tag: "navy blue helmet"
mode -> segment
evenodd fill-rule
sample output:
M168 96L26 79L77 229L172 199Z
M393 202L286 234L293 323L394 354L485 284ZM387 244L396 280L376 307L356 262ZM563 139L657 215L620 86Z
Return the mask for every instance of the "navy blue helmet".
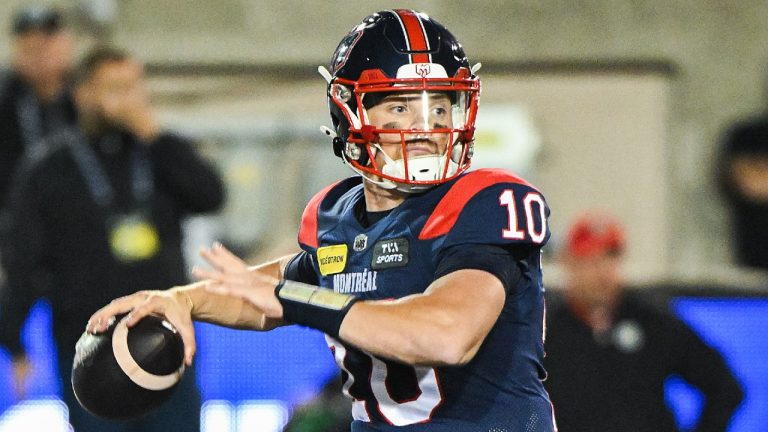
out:
M480 87L480 81L474 74L460 43L444 26L422 13L399 9L379 12L368 16L342 39L331 59L330 72L325 74L328 81L327 96L335 134L334 150L352 169L381 186L411 192L425 189L452 179L467 169L470 163ZM369 118L369 110L385 101L395 99L423 110L423 120L416 124L372 125ZM409 142L419 139L439 143L440 151L435 155L414 155L406 150ZM402 145L401 158L394 161L380 149L388 143ZM385 155L377 160L376 154Z

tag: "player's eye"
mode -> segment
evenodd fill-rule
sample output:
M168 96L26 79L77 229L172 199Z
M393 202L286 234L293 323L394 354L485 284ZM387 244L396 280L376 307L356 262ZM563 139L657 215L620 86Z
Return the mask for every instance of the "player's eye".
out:
M437 107L434 107L432 110L434 115L439 116L443 116L447 114L447 109L441 106Z
M400 114L405 113L409 110L408 109L406 105L402 104L393 104L390 109L392 112Z

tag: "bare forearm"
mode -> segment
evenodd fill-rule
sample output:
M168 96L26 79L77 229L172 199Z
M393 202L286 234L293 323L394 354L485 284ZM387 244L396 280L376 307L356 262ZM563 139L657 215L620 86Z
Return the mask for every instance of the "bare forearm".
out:
M256 310L247 308L246 304L240 299L212 294L205 290L205 281L195 283L173 289L178 298L177 302L188 304L191 308L192 318L196 321L206 322L231 328L264 330L264 324L263 314Z
M260 330L268 330L282 325L282 321L267 318L261 311L239 298L214 294L205 289L207 281L202 281L173 289L179 297L179 302L188 302L191 306L193 320L211 323L232 328ZM253 272L259 272L271 277L278 279L282 278L283 271L291 256L249 268Z

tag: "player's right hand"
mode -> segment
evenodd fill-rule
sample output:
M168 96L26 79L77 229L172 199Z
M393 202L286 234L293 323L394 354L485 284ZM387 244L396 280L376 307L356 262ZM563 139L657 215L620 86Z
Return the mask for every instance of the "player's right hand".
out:
M130 313L125 319L129 329L145 316L152 314L162 316L174 326L181 336L184 344L186 366L191 366L196 349L194 327L191 314L191 305L182 297L186 295L175 289L161 291L142 291L123 297L114 300L93 314L89 320L85 330L94 334L105 332L116 316L125 313Z

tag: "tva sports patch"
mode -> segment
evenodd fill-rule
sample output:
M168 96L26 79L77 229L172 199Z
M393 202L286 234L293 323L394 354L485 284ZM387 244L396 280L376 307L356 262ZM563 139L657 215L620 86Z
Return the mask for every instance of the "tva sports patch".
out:
M404 266L408 264L409 260L409 243L407 238L403 237L402 238L388 239L382 240L376 243L373 248L373 254L371 262L371 268L377 270Z
M317 255L320 271L323 276L342 272L345 268L348 250L346 243L345 244L334 245L317 248Z

